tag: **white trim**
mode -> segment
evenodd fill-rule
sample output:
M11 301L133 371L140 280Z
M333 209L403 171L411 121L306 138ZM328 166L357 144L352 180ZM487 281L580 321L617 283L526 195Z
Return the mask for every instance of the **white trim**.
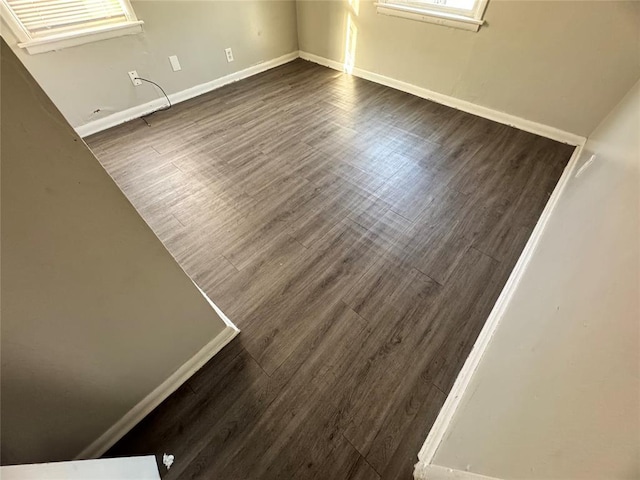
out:
M24 42L30 40L31 38L29 33L14 13L8 6L4 1L0 0L0 17L5 20L10 29L15 34L17 38L20 42Z
M18 47L26 49L29 54L37 54L61 49L93 42L126 35L142 33L142 29L143 21L129 21L131 22L122 23L84 30L80 30L62 34L30 40L18 43Z
M353 75L393 88L457 109L551 139L572 145L582 145L586 141L584 137L549 126L476 104L358 68L353 68ZM174 104L193 98L239 80L258 74L289 62L299 57L339 71L345 71L345 64L302 51L295 51L282 56L253 66L206 83L195 86L169 95L170 100ZM148 114L165 106L167 100L157 99L143 104L141 104L74 128L82 138Z
M63 480L161 480L155 455L140 456L123 457L74 461L67 461L0 466L0 477L4 480L32 480L36 479Z
M467 471L462 471L444 467L433 465L422 465L419 469L417 464L414 473L414 478L417 480L500 480L494 477L489 477Z
M223 331L205 346L161 384L130 410L118 421L75 457L75 460L94 458L101 456L149 413L167 398L188 379L235 337L240 331L232 325L226 325Z
M149 114L162 108L167 106L166 98L162 97L127 109L104 117L74 128L77 134L83 138ZM174 101L172 97L176 94L174 94L169 95L173 105Z
M482 20L488 1L489 0L473 0L473 7L469 9L458 7L454 7L443 4L434 3L428 0L379 0L379 4L387 5L391 7L409 7L414 11L422 13L439 15L449 13L475 20Z
M577 164L585 138L577 135L458 99L377 74L356 68L354 75L501 123L565 143L578 146L568 163L538 221L519 259L484 326L419 454L419 461L415 469L430 473L429 480L446 479L488 479L468 472L460 472L430 464L465 390L523 275L549 219ZM77 458L89 458L103 453L214 355L239 332L214 304L215 309L227 325L224 331L166 381L129 412L115 425L79 454ZM171 103L178 103L208 92L225 85L262 72L291 61L298 57L344 72L344 64L305 52L294 52L203 84L170 95ZM162 98L126 110L76 128L77 133L84 137L149 113L164 105ZM439 476L457 472L467 475L462 477Z
M375 3L377 9L377 13L385 15L392 16L457 28L477 32L482 24L484 24L484 20L447 12L424 9L418 9L414 7L387 3Z
M279 66L298 58L298 50L277 58L260 63L245 69L219 78L169 95L172 105L188 100L221 87ZM85 137L151 113L166 105L166 100L161 98L139 105L130 108L74 128L79 136Z
M193 280L191 280L194 286L198 289L201 294L207 301L214 310L227 326L239 332L239 330L219 308L209 297Z
M122 4L125 15L128 21L136 21L138 20L134 10L131 4L130 0L120 0L121 4ZM483 1L487 1L489 0L485 0Z
M127 22L125 22L83 29L81 24L78 29L43 37L33 37L30 31L26 28L10 6L4 0L0 0L0 15L6 22L18 39L17 47L26 49L29 54L42 53L125 35L141 33L144 22L137 19L130 0L120 0L121 7Z
M586 138L563 130L492 109L408 83L355 67L351 72L355 76L399 90L475 115L564 143L577 146L585 144ZM341 71L345 71L345 64L306 52L300 50L300 58Z
M431 465L437 450L447 430L479 364L520 282L537 247L548 222L562 194L573 175L584 147L580 145L575 150L566 166L533 231L477 339L458 376L429 434L418 455L419 461L416 465L416 471L421 471L426 465Z

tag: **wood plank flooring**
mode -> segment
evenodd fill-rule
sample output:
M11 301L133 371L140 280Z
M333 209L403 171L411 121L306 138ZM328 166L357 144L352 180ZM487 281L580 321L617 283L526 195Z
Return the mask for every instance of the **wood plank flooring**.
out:
M279 479L409 479L418 451L574 148L303 61L297 61L233 84L151 116L148 126L140 119L88 138L91 149L185 270L242 330L242 334L108 452L109 456L172 453L177 459L169 471L161 467L164 478Z

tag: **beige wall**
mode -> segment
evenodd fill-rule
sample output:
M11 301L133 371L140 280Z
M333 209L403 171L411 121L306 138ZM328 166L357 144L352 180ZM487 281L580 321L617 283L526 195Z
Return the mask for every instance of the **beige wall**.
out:
M226 326L149 228L8 47L2 41L1 90L1 287L1 456L3 464L72 459L222 331Z
M349 13L357 30L355 53L356 67L583 136L587 136L610 109L640 77L640 2L590 1L544 1L490 0L485 15L486 24L478 33L378 14L372 1L303 1L297 3L299 49L337 61L344 61L347 18Z
M504 479L640 479L640 86L639 82L589 139L586 150L598 154L597 160L579 178L572 178L561 197L522 280L476 372L434 460L435 464Z
M133 86L126 73L135 69L139 75L159 83L169 95L297 50L295 1L228 1L134 0L132 4L139 19L145 22L143 34L125 36L46 53L30 55L16 46L16 39L6 25L2 23L2 35L73 127L77 127L106 116L150 101L160 97L153 85ZM181 71L173 73L168 60L169 55L177 55L182 67ZM223 50L227 47L233 48L235 61L228 64Z

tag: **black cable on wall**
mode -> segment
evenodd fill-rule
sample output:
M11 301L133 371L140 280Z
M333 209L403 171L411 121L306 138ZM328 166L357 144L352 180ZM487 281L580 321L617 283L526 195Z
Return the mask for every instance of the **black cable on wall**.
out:
M153 81L140 77L135 77L135 79L143 81L150 83L154 85L160 89L164 95L168 103L168 105L164 107L154 111L141 117L149 127L150 125L146 119L148 117L158 112L163 111L169 110L172 106L172 104L168 96L164 90L160 85Z

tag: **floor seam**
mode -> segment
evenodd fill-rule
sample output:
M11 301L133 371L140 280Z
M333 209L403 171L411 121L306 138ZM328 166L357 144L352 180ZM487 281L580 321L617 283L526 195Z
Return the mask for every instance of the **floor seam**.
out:
M371 465L367 459L365 454L362 453L351 441L351 440L344 435L344 432L341 432L342 437L349 443L352 447L360 456L367 465L375 472L381 477L382 477L382 473L378 472L378 470Z

